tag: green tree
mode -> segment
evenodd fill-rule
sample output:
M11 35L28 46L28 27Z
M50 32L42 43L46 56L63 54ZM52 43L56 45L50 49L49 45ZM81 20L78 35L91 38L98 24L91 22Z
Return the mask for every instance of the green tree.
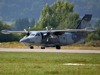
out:
M67 17L64 21L60 23L58 27L55 29L65 29L63 28L75 29L79 23L80 21L79 16L76 12L74 13L70 13L65 17Z
M92 27L96 27L97 29L97 30L93 32L89 32L88 31L87 36L85 40L87 42L88 42L92 40L100 40L100 20L98 20L98 22L97 20L93 26L92 24Z
M30 26L30 24L28 18L24 18L20 19L20 17L17 21L16 19L15 25L17 30L22 30Z
M35 23L35 19L33 18L30 23L30 27L34 27Z
M0 32L0 42L4 42L13 41L19 41L20 37L20 35L16 34L3 34ZM3 24L0 20L0 31L3 30L4 29L9 30L10 29L9 25L5 24Z
M65 1L62 8L61 13L62 11L62 17L61 21L65 20L67 16L68 13L72 13L73 11L73 6L74 8L73 4L68 3L70 2Z
M51 15L51 10L47 2L45 6L44 5L42 12L41 10L41 14L44 18L46 15L44 14L48 14L47 13Z
M89 33L91 34L88 34L86 39L84 40L87 42L91 41L92 40L100 40L100 38L99 34L93 33Z
M34 27L38 27L39 25L39 24L36 20Z
M100 27L100 20L99 20L97 21L96 21L94 25L92 26L94 27L98 27L96 28Z
M47 26L50 26L54 28L58 27L58 25L62 22L64 22L67 17L67 16L69 13L73 13L73 4L68 3L70 2L65 1L65 2L57 0L57 3L53 2L55 3L51 5L53 6L48 6L48 4L46 4L41 12L41 15L39 21L39 26L43 28Z
M92 40L100 40L100 27L98 27L96 31L92 32L89 32L88 31L87 36L85 40L87 42L88 42Z
M4 29L10 29L9 25L5 24L3 24L0 20L0 31Z

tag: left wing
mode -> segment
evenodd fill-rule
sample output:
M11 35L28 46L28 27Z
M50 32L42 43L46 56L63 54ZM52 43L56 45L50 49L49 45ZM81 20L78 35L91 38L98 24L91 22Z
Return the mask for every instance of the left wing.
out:
M55 35L61 35L65 33L66 32L81 32L92 31L96 31L98 29L90 27L86 27L85 29L72 29L60 30L53 30L49 32ZM0 31L4 34L17 33L27 33L29 32L27 31L15 31L5 30ZM30 31L29 33L36 32L49 33L46 31Z

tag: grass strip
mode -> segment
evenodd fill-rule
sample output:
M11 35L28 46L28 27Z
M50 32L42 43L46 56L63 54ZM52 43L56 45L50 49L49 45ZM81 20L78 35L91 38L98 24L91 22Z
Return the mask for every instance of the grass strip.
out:
M100 54L85 54L69 53L35 53L37 52L33 53L32 51L32 53L16 52L17 53L13 52L0 52L0 74L3 75L49 75L47 74L52 75L99 75L100 73ZM65 63L72 63L85 64L87 65L62 65ZM90 65L87 64L92 64ZM99 65L96 65L97 64Z

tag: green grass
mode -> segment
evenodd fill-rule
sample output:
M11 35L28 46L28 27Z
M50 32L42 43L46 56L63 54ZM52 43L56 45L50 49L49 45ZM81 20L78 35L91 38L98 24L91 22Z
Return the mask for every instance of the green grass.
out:
M99 75L100 73L100 54L77 54L71 53L73 54L69 53L25 53L21 52L23 53L6 52L0 52L0 75L49 75L47 74L52 75ZM62 65L66 63L75 63L88 64L86 65L78 65L74 66L68 65ZM92 65L89 65L90 64Z
M100 50L100 47L99 46L95 47L97 46L90 46L90 42L87 47L85 44L78 44L65 46L61 46L61 49L71 49L84 50ZM29 49L29 47L25 45L18 42L3 42L1 43L0 44L0 48L16 48L25 49ZM46 49L57 49L54 47L46 47ZM34 46L35 49L41 49L41 46L37 47L39 46ZM99 44L99 43L98 42L98 44Z

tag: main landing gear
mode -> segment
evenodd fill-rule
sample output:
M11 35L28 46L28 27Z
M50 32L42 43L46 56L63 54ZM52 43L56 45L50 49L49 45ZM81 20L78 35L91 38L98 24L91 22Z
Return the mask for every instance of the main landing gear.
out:
M32 46L30 46L30 49L34 49L34 47Z
M56 45L56 49L60 49L62 48L58 45ZM30 46L30 49L34 49L34 47L32 46ZM45 47L41 47L41 49L45 49Z
M56 49L60 49L60 46L58 45L56 45Z
M41 49L45 49L45 47L41 47Z
M30 49L34 49L34 47L32 46L30 46ZM45 49L45 47L41 47L41 49Z

